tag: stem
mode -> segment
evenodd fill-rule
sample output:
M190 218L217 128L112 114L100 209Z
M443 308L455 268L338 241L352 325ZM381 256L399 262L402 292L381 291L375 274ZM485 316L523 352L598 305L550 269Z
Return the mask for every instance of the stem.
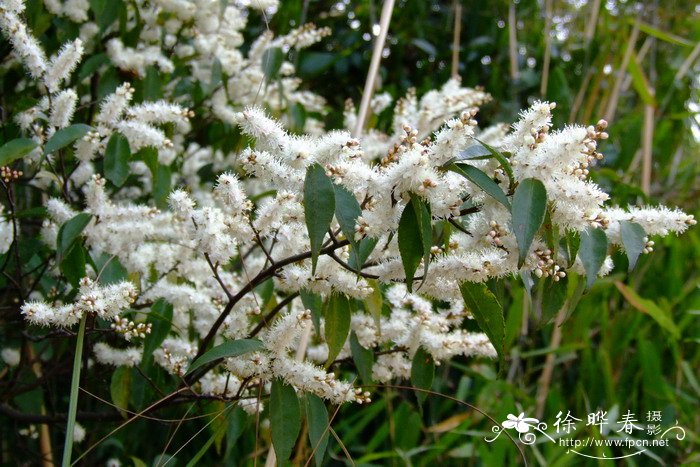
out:
M461 27L462 11L461 0L454 0L454 27L453 34L452 57L452 65L451 74L452 78L459 78L459 59L460 47Z
M360 137L363 129L369 108L370 102L374 88L377 74L378 74L380 62L394 5L394 0L385 0L380 19L380 32L376 39L368 73L362 97L361 104L357 119L356 126L353 133L353 137Z
M81 367L83 344L84 340L87 314L84 314L80 321L73 367L70 398L67 425L67 431L65 440L62 464L63 467L69 467L71 464L71 455L75 423L76 419L79 385Z

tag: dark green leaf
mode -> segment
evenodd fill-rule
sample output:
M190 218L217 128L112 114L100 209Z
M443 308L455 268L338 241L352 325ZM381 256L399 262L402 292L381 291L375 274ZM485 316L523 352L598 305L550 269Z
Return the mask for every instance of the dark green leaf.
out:
M336 60L338 55L333 53L323 52L304 51L300 56L299 65L299 76L303 78L316 76L324 72L330 68Z
M86 276L86 269L87 253L81 243L77 242L69 249L67 253L63 255L60 261L59 269L73 287L77 287L80 280L81 279Z
M566 301L568 288L568 275L555 282L551 277L543 280L542 288L543 286L541 309L542 313L541 320L541 324L547 324L556 314L562 307Z
M279 463L282 464L289 459L298 436L301 426L301 413L297 396L294 388L286 384L281 379L277 378L272 381L272 385L270 395L269 410L270 426L273 446Z
M314 274L319 254L322 247L323 241L332 221L335 209L335 191L332 183L330 179L326 174L324 168L317 164L313 164L307 168L304 186L304 209L307 228L310 241L312 256L312 274Z
M646 245L646 241L645 240L646 234L642 226L637 223L629 221L620 221L620 233L627 256L629 264L628 268L630 272L635 266Z
M68 127L58 130L48 141L44 147L44 153L47 154L54 152L71 144L75 141L83 137L86 133L92 129L90 126L83 124L75 124Z
M413 278L422 258L425 263L424 269L427 269L432 241L432 228L430 212L426 202L413 195L411 199L404 209L399 223L398 232L398 244L406 277L406 284L409 291L412 291Z
M104 253L97 257L95 262L99 275L99 282L104 285L117 283L128 279L128 271L123 266L117 257Z
M314 452L314 459L317 467L321 467L327 449L329 434L329 419L327 409L323 400L315 395L306 393L306 398L307 402L306 407L306 415L308 422L308 431L310 444L311 448Z
M474 144L459 152L459 154L455 161L488 159L493 157L490 151L486 147L481 144Z
M121 366L116 369L112 375L110 389L111 398L114 405L119 409L121 414L126 418L127 415L126 410L129 404L131 388L131 369L126 366Z
M268 81L273 81L278 77L279 71L284 59L284 54L279 47L273 47L265 50L262 56L262 65L263 71Z
M545 216L547 197L545 188L541 181L531 178L522 181L516 189L513 197L512 214L512 223L519 250L519 266L522 266L527 255L535 235L542 224Z
M501 166L508 176L511 187L514 185L514 175L510 163L506 157L502 153L491 146L477 139L478 142L489 151L492 156L498 160Z
M104 171L105 177L113 183L117 187L121 187L126 180L129 174L129 166L128 162L131 155L128 141L125 137L118 133L114 133L109 140L106 148L104 162Z
M60 228L57 235L57 253L59 258L65 255L70 248L81 234L92 218L92 215L87 213L79 213L71 219L65 222Z
M374 354L371 349L367 349L360 344L354 331L350 335L350 345L352 357L363 383L368 384L372 384L372 370L374 363Z
M587 284L589 288L595 281L598 273L607 255L607 237L605 233L602 229L588 227L581 235L580 247L577 255L580 257L586 272Z
M146 68L146 75L142 83L143 91L143 101L156 101L162 97L161 82L161 78L158 69L152 65Z
M211 78L210 82L206 85L204 89L204 93L206 96L211 95L214 91L222 82L223 78L221 62L218 58L214 58L212 65L211 74Z
M108 55L105 53L100 53L91 56L84 61L81 66L78 73L78 80L81 81L87 78L92 76L101 66L106 64L110 62Z
M357 247L357 254L351 254L349 260L349 265L355 269L360 270L362 266L366 261L374 249L378 241L378 238L366 237L359 241L361 242L356 243Z
M580 244L580 234L576 231L571 231L566 234L560 241L560 245L567 258L567 268L569 268L574 264L578 251Z
M355 263L359 264L359 257L358 245L355 239L355 226L357 218L361 213L361 208L354 195L344 187L339 185L334 185L335 195L335 215L337 220L346 239L350 242L351 248L351 255L355 257Z
M506 195L500 186L490 178L487 174L473 166L466 164L452 164L447 168L465 177L507 208L507 210L511 208L510 203Z
M313 323L317 333L320 333L320 319L322 315L323 311L323 300L319 295L309 291L305 289L301 289L300 294L303 305L306 309L310 310Z
M484 283L463 282L460 286L461 293L467 307L474 317L481 330L485 333L498 353L502 362L505 357L505 324L503 310L500 304L494 295Z
M172 326L173 310L173 306L161 298L152 305L146 321L152 325L151 333L147 335L144 341L144 346L142 363L142 367L148 370L148 367L153 357L153 353L162 343L168 335Z
M262 350L264 346L262 342L256 339L240 339L225 342L211 349L192 362L188 369L188 374L196 369L210 362L229 357L236 357L254 351Z
M413 386L420 389L429 390L431 389L435 373L435 364L431 355L420 346L413 359L411 370L411 382ZM416 393L419 403L423 402L428 394L422 391L417 391Z
M342 349L346 341L350 329L351 315L350 304L348 298L343 295L335 294L330 297L325 316L325 337L328 347L329 354L326 366L329 366L335 359Z
M0 166L7 166L16 160L21 158L37 147L37 143L30 139L24 138L17 138L19 139L14 139L4 144L0 149Z

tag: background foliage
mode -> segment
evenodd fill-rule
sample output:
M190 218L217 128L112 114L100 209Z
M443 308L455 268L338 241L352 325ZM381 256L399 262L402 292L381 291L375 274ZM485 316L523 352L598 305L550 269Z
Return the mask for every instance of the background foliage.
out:
M429 396L421 406L411 390L380 387L371 406L344 405L334 417L333 426L338 439L329 438L329 464L426 465L436 462L458 465L506 465L522 463L518 449L503 438L489 445L482 440L494 423L458 401L472 404L501 422L510 413L536 415L551 424L559 410L584 418L576 432L579 437L596 436L597 431L585 426L585 414L601 408L612 414L631 411L642 417L651 410L662 410L665 425L677 422L687 430L686 440L627 461L628 465L700 463L697 440L700 427L698 369L700 365L699 282L700 236L696 227L681 239L667 238L629 274L619 267L585 295L562 328L537 323L519 280L495 284L506 313L509 355L503 376L497 377L496 362L457 360L437 368L432 390L453 397ZM642 21L632 65L628 64L609 130L611 137L600 149L607 159L592 175L619 202L665 202L698 216L698 66L678 75L700 38L699 12L693 2L602 2L593 35L585 36L595 2L551 1L553 37L547 89L540 95L546 42L546 1L522 0L515 5L517 77L511 65L507 1L463 2L459 73L467 86L481 85L495 97L479 115L480 124L511 120L516 111L538 97L556 101L555 126L570 122L593 123L606 114L635 21ZM223 402L211 401L189 411L169 408L161 417L175 420L195 414L217 414L181 424L138 419L102 443L83 460L90 466L114 457L143 466L178 451L171 465L183 465L198 456L203 465L253 464L257 457L256 422L237 409L224 411ZM338 2L285 0L268 27L280 34L307 20L332 27L334 35L296 57L305 86L327 97L331 109L326 123L339 127L345 96L359 101L371 52L371 26L377 22L382 3L372 0ZM419 95L449 79L454 11L452 1L398 1L391 24L389 54L381 63L382 87L396 98L415 86ZM71 361L70 348L52 345L51 340L29 341L9 296L2 295L0 347L22 343L37 353L50 350L50 376L37 385L31 373L9 375L0 367L0 403L11 401L28 413L36 413L43 400L50 409L66 407ZM118 405L125 398L138 408L153 395L136 369L116 379L106 370L87 383L89 391ZM37 462L37 441L17 434L28 421L0 413L0 463ZM50 49L76 34L67 21L48 15L40 1L29 0L28 24ZM649 196L640 191L641 145L645 104L656 108L653 129L653 170ZM523 448L530 464L579 465L583 459L566 454L566 448L545 443ZM0 108L13 112L34 103L13 90L21 69L2 69ZM200 121L199 137L231 149L243 144L233 130ZM167 77L152 73L136 85L137 99L156 98ZM97 98L108 94L124 77L112 68L94 81ZM25 239L19 259L2 258L31 268L37 240ZM89 436L76 453L98 441L108 430L99 423L86 424ZM80 407L86 411L104 408L105 401L84 396ZM255 38L266 25L263 17L249 21L249 35ZM3 120L0 135L3 142L13 138L17 129ZM390 125L389 111L372 117L380 127ZM308 459L310 447L296 447L298 462ZM191 96L193 108L201 99L196 89L181 89ZM41 213L26 213L27 221L41 223ZM9 55L9 44L0 42L0 58ZM61 424L52 425L54 438L62 439ZM601 447L597 455L615 456L617 451ZM91 74L87 61L78 72ZM152 376L164 386L163 374Z

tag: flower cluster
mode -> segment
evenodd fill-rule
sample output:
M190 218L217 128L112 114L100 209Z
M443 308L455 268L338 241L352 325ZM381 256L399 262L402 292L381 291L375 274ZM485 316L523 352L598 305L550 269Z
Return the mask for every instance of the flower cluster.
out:
M381 382L410 377L412 360L421 348L438 364L456 356L495 358L497 350L485 334L464 331L475 310L466 309L460 290L461 284L515 276L558 282L570 273L587 274L580 256L571 259L540 234L521 252L508 200L526 180L538 180L546 190L549 222L563 234L577 234L596 227L604 230L611 245L625 249L621 231L626 221L638 224L645 232L643 252L653 251L653 237L682 232L695 223L694 217L667 207L621 207L608 205L609 196L587 176L602 156L597 143L607 137L605 120L591 126L572 125L556 131L551 125L555 103L535 102L510 128L505 123L479 129L479 107L491 99L484 90L463 87L457 78L419 98L413 90L397 102L389 135L371 128L354 137L347 131L326 131L318 118L327 110L323 98L303 89L287 53L317 43L331 31L305 24L278 38L266 31L245 47L243 32L253 10L273 13L277 1L232 2L163 0L125 5L127 23L139 25L134 47L115 37L106 42L106 60L123 74L146 80L151 73L170 75L178 62L185 62L190 76L162 87L162 100L138 99L136 85L116 82L102 99L79 95L72 73L100 30L87 13L88 1L45 1L47 9L80 25L80 37L65 44L50 58L21 19L24 3L18 0L0 1L0 28L31 77L17 87L36 86L37 100L13 118L22 132L38 146L24 159L36 174L30 183L48 192L41 238L51 250L61 250L61 227L79 214L90 216L80 233L89 258L112 258L133 280L104 285L87 277L77 287L39 288L20 309L28 323L70 328L88 313L113 323L108 331L127 340L148 338L152 323L136 322L122 314L130 305L146 309L163 300L173 307L169 333L159 341L152 360L174 376L185 377L194 359L216 344L239 339L258 339L261 347L203 371L193 389L204 395L236 399L250 413L262 407L249 392L248 382L267 385L275 378L336 403L369 401L370 395L340 375L352 351L352 335L363 349L377 354L371 377ZM419 202L426 209L430 244L421 259L423 275L408 286L400 228L407 207ZM307 173L319 166L333 192L345 194L343 206L337 202L318 252L307 225L319 200L307 195ZM98 364L132 367L145 360L142 346L119 348L98 341L92 348ZM322 310L334 294L342 294L353 307L344 342L330 342L331 318ZM109 183L107 148L118 134L126 140L133 157L125 162L130 176L127 184ZM194 119L238 128L243 147L204 144ZM64 146L66 155L45 150L52 137L73 124L81 106L95 107L88 117L89 130ZM0 216L0 253L13 243L15 226ZM484 144L495 147L501 157L468 157L463 154ZM378 94L370 103L377 114L392 105L389 94ZM54 162L65 163L73 155L74 170L60 177L54 173ZM358 119L351 101L345 108L345 127L354 128ZM310 112L302 127L292 120L297 105ZM454 163L483 175L481 182L452 169ZM185 95L191 90L200 101L195 115ZM20 171L2 168L4 181L24 176ZM48 273L60 276L62 258L56 256ZM613 266L609 255L597 274L606 275ZM5 361L16 361L13 354L3 351ZM87 276L100 277L88 263ZM384 301L391 312L380 313Z

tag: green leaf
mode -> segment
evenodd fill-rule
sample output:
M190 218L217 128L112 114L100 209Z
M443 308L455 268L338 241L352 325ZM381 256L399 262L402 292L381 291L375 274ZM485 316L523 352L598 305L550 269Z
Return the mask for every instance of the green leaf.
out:
M59 267L60 270L68 281L73 287L77 287L80 280L81 279L86 276L86 269L87 253L81 243L75 243L62 257L60 260Z
M455 161L470 160L475 160L488 159L493 157L490 151L482 144L474 144L461 151Z
M420 389L429 390L431 389L435 373L435 364L431 355L421 347L419 347L412 361L411 374L411 384L415 387ZM421 391L417 391L416 396L421 405L427 397L427 393Z
M153 358L153 353L162 343L168 335L172 326L173 312L173 306L169 303L162 299L158 299L152 306L147 318L147 323L152 324L151 333L147 335L144 341L144 347L141 367L147 371Z
M262 66L264 74L268 81L273 81L278 77L279 71L284 59L284 52L278 47L272 47L265 50L262 56Z
M639 22L639 29L644 32L650 35L667 42L673 44L688 47L694 47L696 44L683 38L670 33L665 32L646 23ZM637 20L633 20L630 18L629 22L634 22Z
M128 141L125 137L118 133L114 133L109 140L106 148L104 162L104 171L105 177L117 187L121 187L129 176L129 165L128 163L131 153Z
M157 171L154 177L153 188L153 195L156 205L159 209L163 209L167 208L167 198L171 190L171 182L172 176L170 167L162 164L158 164Z
M317 333L320 333L320 318L322 317L323 309L323 301L320 295L309 291L303 288L300 292L301 299L304 307L311 311L312 322L313 322Z
M461 294L467 307L472 314L480 328L487 336L498 353L502 363L505 357L505 321L502 307L494 295L484 283L479 283L465 282L460 285Z
M207 96L211 95L218 86L222 83L223 79L222 68L220 60L216 57L213 61L211 71L211 78L209 84L203 84L203 90L205 95Z
M63 257L81 234L92 218L92 215L87 213L80 213L75 216L63 224L60 228L57 235L57 253L59 258Z
M280 465L284 464L290 457L301 427L301 413L297 396L294 388L286 384L280 378L275 378L272 382L269 405L269 410L270 426L273 446Z
M308 422L308 432L311 449L314 453L314 460L317 467L321 467L327 449L329 434L329 419L327 409L323 400L315 395L307 393L306 398L307 402L306 407L306 415Z
M83 124L75 124L68 127L58 130L48 141L44 147L44 153L47 154L57 151L69 145L75 141L83 137L86 133L92 129L90 126Z
M588 227L581 235L580 247L578 253L586 272L587 284L588 289L595 281L598 273L606 257L608 244L606 233L601 229Z
M123 266L117 257L104 253L94 259L99 275L99 282L104 285L117 283L128 279L129 273Z
M411 199L404 209L399 223L398 232L398 244L405 273L406 279L406 284L409 291L412 291L413 278L422 258L424 261L424 271L429 264L430 250L432 243L432 228L430 212L427 203L416 196L411 195Z
M37 143L30 139L24 138L17 138L19 139L14 139L4 144L0 149L0 166L7 166L16 160L21 158L37 147Z
M542 325L547 324L560 310L566 301L568 289L568 276L566 276L555 281L550 277L542 281L544 283L540 286L543 287L542 296L541 309L542 313L541 320Z
M132 373L130 368L126 366L121 366L116 369L112 375L110 387L110 393L113 404L117 407L122 415L126 418L128 406L130 398L131 386L131 377Z
M357 249L357 254L351 254L348 262L351 267L355 269L360 270L376 246L378 242L378 238L366 237L359 241L361 242L356 243Z
M359 257L358 245L355 239L355 227L357 218L361 213L361 208L354 195L344 187L339 185L333 185L335 192L335 216L346 239L350 242L351 248L351 255L355 256L356 261L359 265Z
M650 300L640 297L635 291L616 280L615 285L628 302L636 309L651 316L658 324L672 335L676 339L680 339L680 330L674 322L671 313L667 310L660 308L657 304Z
M360 344L354 330L350 336L350 345L352 357L363 383L368 384L372 384L372 370L374 363L374 354L371 349L367 349Z
M78 81L82 81L96 73L101 66L110 63L109 56L105 53L99 53L91 56L84 61L81 66L78 72Z
M255 351L261 350L265 347L260 340L254 339L240 339L225 342L211 349L192 362L188 369L188 374L200 367L208 363L224 358L240 356L247 353Z
M567 258L567 268L570 268L574 263L579 249L580 243L580 234L576 231L571 231L566 234L560 241L560 245Z
M335 63L338 58L338 54L323 52L317 52L305 50L300 54L298 74L301 78L310 78L319 75L329 69Z
M342 349L346 341L350 329L351 315L350 304L348 298L343 295L333 294L329 299L329 301L325 316L325 337L329 350L328 359L326 364L327 368L335 359Z
M629 221L620 221L620 233L629 263L628 270L631 271L635 266L646 245L646 241L645 240L646 234L642 226L637 223Z
M648 105L656 105L655 99L652 88L649 83L645 75L639 60L634 51L631 51L632 56L628 63L628 71L632 78L632 84L635 89L644 103Z
M162 97L161 80L158 69L152 65L147 67L146 71L146 75L142 82L143 92L143 101L156 101Z
M330 179L326 174L324 168L317 164L313 164L307 168L304 186L304 209L307 228L310 241L312 256L312 274L315 273L318 257L323 244L323 240L330 226L335 210L335 191L332 183Z
M503 191L501 187L482 171L473 166L466 164L451 164L448 169L465 177L507 208L510 210L511 206L506 195Z
M524 263L535 235L544 221L547 199L546 189L540 180L529 178L521 182L516 189L513 198L512 211L512 223L518 246L519 252L519 268Z
M506 173L509 179L509 182L511 187L515 185L514 175L510 163L506 157L502 153L491 146L487 144L480 140L476 139L482 145L490 152L492 156L498 160L501 166Z

